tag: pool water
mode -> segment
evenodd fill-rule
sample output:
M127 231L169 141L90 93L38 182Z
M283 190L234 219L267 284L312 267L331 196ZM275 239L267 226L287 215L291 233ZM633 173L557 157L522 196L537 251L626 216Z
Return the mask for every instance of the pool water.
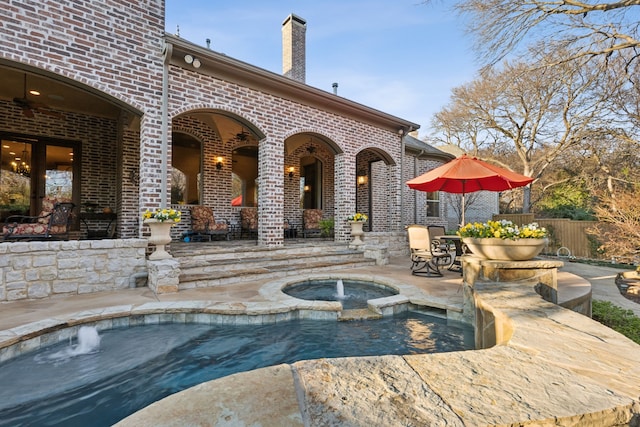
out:
M343 309L356 309L367 308L367 300L386 297L398 294L398 292L392 288L381 286L376 286L370 282L363 282L348 280L342 281L343 287L343 296L338 295L338 286L336 280L314 280L297 283L284 288L283 292L293 297L306 300L333 301L338 301L342 303Z
M0 426L28 425L49 426L108 426L164 397L200 383L232 374L268 366L308 359L392 354L397 355L458 351L473 349L473 330L460 324L448 325L446 320L411 312L380 320L343 322L308 320L297 320L265 325L238 326L187 324L162 324L101 331L99 349L89 354L73 355L69 343L62 343L0 364Z

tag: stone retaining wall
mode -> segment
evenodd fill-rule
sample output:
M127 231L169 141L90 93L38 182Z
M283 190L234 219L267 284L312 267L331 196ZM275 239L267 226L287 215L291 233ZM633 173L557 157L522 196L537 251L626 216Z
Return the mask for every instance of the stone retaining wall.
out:
M43 241L0 243L0 301L10 301L45 298L57 295L80 294L126 288L130 286L130 280L135 273L145 272L147 268L145 259L146 239L128 239L124 240L85 240L63 241Z
M388 256L393 257L409 257L409 248L406 231L402 231L400 232L365 232L365 233L363 238L365 245L385 245L388 249Z

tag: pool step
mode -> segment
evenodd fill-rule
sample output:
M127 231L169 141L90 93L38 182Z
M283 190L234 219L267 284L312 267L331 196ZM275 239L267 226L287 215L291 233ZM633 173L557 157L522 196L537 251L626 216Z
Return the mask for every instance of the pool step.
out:
M172 246L171 251L180 264L179 289L217 286L261 280L267 280L289 276L350 268L372 266L376 260L364 258L364 252L351 249L346 245L331 243L329 244L308 244L292 245L275 249L252 246L196 246L192 243L189 247L178 247Z
M338 321L345 321L368 320L373 320L382 319L383 317L381 313L377 313L367 308L363 308L361 309L351 309L343 310L338 317Z
M421 306L410 309L410 311L416 313L429 316L443 319L447 319L447 310L434 307L425 306Z

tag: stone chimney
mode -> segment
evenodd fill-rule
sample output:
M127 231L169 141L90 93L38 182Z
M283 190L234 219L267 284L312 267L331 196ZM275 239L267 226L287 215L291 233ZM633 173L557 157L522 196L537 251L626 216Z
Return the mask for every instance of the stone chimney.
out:
M283 75L294 80L305 83L306 63L306 21L303 19L291 13L284 21L282 25L283 61Z

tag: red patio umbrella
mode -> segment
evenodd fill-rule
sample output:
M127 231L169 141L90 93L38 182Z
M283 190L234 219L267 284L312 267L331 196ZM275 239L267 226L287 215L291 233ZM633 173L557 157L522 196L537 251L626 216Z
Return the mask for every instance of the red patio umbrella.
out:
M242 195L241 195L231 200L231 205L234 206L241 206L242 204Z
M482 190L493 191L502 191L523 186L531 183L534 179L488 163L473 157L468 157L466 154L406 182L410 188L426 192L441 191L462 194L462 223L465 224L464 211L464 194Z

